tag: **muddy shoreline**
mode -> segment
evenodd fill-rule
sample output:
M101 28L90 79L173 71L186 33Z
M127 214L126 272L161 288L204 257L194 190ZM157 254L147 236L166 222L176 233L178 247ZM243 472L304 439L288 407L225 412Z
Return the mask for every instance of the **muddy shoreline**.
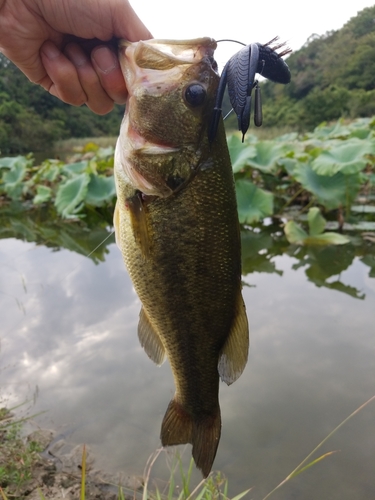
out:
M11 433L12 425L17 426L17 421L5 430L0 428L0 485L9 499L26 500L81 500L82 464L83 449L86 449L85 500L118 500L121 486L123 498L135 498L137 492L141 492L144 482L141 476L127 476L121 473L113 474L95 468L95 457L89 447L82 445L72 446L50 429L39 429L32 432L24 438L20 437L18 433L13 431L14 437ZM19 465L27 465L27 470L20 467L18 475L14 472L2 477L1 472L13 466L16 472Z

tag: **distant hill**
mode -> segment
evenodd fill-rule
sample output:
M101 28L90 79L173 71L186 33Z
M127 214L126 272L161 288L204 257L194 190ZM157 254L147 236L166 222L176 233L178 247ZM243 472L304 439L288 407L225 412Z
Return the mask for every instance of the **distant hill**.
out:
M264 106L264 122L266 126L280 126L287 125L301 129L311 128L324 121L332 120L342 117L354 118L375 115L375 6L364 9L349 20L340 30L328 32L322 36L312 35L301 49L291 54L287 60L293 78L289 85L283 86L267 82L262 87Z
M116 106L112 112L104 116L97 116L85 106L75 107L68 105L51 95L42 88L32 83L4 56L0 52L0 151L1 155L37 151L48 150L56 140L73 137L117 136L124 111L124 106Z

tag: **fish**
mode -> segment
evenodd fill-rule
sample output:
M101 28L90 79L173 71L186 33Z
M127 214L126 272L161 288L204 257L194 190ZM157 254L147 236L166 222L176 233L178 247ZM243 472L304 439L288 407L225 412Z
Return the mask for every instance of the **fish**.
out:
M135 42L119 41L119 58L128 91L125 113L115 150L114 169L117 199L114 215L116 239L132 282L142 304L138 328L138 338L148 356L159 366L168 357L175 385L175 395L169 404L162 422L160 436L163 447L190 443L195 464L205 478L211 472L221 435L221 416L219 402L219 379L230 385L241 375L247 363L249 346L249 329L245 306L242 295L240 233L233 176L223 123L221 119L213 142L208 141L208 129L213 110L219 79L214 53L216 42L207 37L192 40L150 40Z

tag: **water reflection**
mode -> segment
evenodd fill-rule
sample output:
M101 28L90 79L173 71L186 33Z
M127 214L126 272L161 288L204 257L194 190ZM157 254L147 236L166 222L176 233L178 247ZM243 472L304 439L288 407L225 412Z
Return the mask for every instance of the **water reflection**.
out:
M361 262L369 267L369 277L375 277L375 251L374 244L354 235L350 244L333 246L300 246L289 244L278 225L270 225L260 228L243 228L242 236L243 274L250 274L256 272L276 273L282 276L282 271L276 267L275 257L280 255L287 254L299 261L293 265L293 269L305 268L305 272L307 279L319 287L324 287L345 293L355 298L364 299L366 295L354 286L342 282L342 273L350 267L356 257L360 257Z
M243 288L251 327L251 350L249 363L242 377L230 388L221 383L220 394L224 430L214 466L228 475L231 495L253 485L253 498L259 499L281 480L342 420L375 392L374 301L375 297L374 250L370 245L333 248L303 249L289 245L278 228L269 226L266 231L248 230L243 235L244 280L252 286ZM175 389L168 363L157 369L139 346L136 330L140 305L124 268L120 253L112 242L91 261L68 246L56 253L45 246L10 238L8 232L0 242L1 344L0 367L1 396L12 403L33 395L37 386L40 391L32 411L48 410L37 419L40 425L55 428L73 442L84 442L93 447L99 458L98 465L110 470L141 474L148 457L159 445L160 423ZM373 465L375 456L374 407L370 406L336 434L323 449L341 451L294 480L272 498L337 499L370 498L375 490ZM90 232L73 233L69 227L68 236L50 246L56 247L76 238L82 250L92 244ZM166 462L162 459L156 464L155 475L166 476ZM25 223L16 235L25 237ZM49 234L56 234L61 230L49 228ZM106 256L103 264L94 264Z

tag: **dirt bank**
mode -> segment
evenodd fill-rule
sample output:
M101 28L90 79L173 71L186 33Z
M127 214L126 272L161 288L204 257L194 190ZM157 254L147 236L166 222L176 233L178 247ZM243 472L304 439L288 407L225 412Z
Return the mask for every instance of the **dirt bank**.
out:
M21 436L21 424L14 421L12 415L4 409L0 409L0 485L8 499L26 500L41 500L43 496L47 500L80 500L83 445L71 446L62 438L56 437L53 431L45 429L41 429L34 431L25 438ZM115 500L119 499L119 490L121 486L124 498L134 498L136 492L142 489L143 481L141 477L118 474L112 474L95 469L95 458L89 448L86 447L86 485L85 500Z

